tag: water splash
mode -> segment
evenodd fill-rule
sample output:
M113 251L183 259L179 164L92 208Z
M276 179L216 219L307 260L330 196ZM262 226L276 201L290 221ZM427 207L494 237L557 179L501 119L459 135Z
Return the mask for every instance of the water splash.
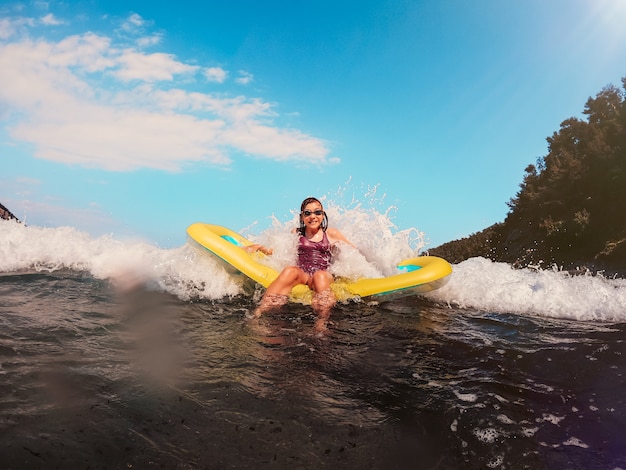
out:
M515 269L508 264L494 262L484 258L472 258L456 265L450 280L443 288L428 294L428 298L456 306L486 311L503 312L527 315L536 315L586 321L597 321L622 322L626 320L626 279L608 279L601 276L583 275L572 275L567 272L555 270Z
M89 272L95 277L123 285L132 285L139 282L188 300L196 298L214 300L243 294L243 288L210 256L188 244L172 249L162 249L144 241L115 239L109 236L94 238L71 227L45 228L24 225L9 221L0 221L0 273L69 269ZM438 303L462 308L587 321L626 322L626 280L586 275L575 276L554 270L513 269L510 265L492 262L483 258L473 258L454 266L454 271L447 286L426 295ZM332 269L335 274L354 278L362 276L379 277L394 273L397 261L419 255L425 245L423 235L417 228L399 229L391 222L394 208L381 205L383 197L375 196L370 205L353 200L340 206L328 200L323 201L331 224L343 232L359 249L355 251L345 246L340 252ZM277 270L295 262L296 238L291 231L298 226L298 214L294 212L289 220L272 219L272 226L258 233L252 233L254 226L241 231L248 239L273 247L274 253L268 263Z
M70 227L46 228L2 221L0 227L0 272L6 273L31 271L50 272L66 269L89 272L97 279L108 279L121 287L132 287L139 283L174 294L185 300L195 297L215 299L240 294L240 288L217 263L208 257L204 257L189 245L173 249L162 249L142 241L121 241L108 236L93 238L87 234Z

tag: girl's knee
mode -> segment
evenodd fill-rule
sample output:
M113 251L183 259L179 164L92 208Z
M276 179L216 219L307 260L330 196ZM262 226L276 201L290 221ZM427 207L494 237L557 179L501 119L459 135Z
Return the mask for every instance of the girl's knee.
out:
M308 276L297 266L288 266L281 272L275 282L279 286L284 288L288 287L291 288L297 284L306 284Z
M298 267L294 266L289 266L285 268L284 268L280 275L281 278L288 279L297 279L300 274L300 270Z

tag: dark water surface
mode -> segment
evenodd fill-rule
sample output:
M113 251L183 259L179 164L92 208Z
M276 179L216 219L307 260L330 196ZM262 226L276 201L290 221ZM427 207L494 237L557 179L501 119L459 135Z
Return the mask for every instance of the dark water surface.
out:
M353 303L337 306L329 332L318 336L309 306L293 305L256 323L245 318L254 307L253 298L242 297L215 302L184 302L171 295L139 289L120 295L106 283L78 271L0 275L0 469L92 468L159 468L192 469L250 468L453 469L459 468L600 469L626 468L625 324L595 323L456 309L415 298L377 305Z

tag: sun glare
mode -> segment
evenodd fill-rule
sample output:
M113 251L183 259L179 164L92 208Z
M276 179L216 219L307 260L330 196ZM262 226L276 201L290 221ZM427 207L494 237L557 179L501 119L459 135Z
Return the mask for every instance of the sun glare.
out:
M603 29L605 33L616 39L622 38L626 37L626 0L596 0L591 3L591 17L596 20L598 28Z

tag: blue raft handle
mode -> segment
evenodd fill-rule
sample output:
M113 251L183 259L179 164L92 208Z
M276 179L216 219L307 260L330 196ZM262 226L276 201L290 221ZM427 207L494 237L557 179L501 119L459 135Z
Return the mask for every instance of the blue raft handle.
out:
M421 269L421 266L410 264L406 265L399 265L398 264L397 269L404 272L412 272Z
M241 244L234 238L228 235L222 235L221 238L222 238L236 246L241 246Z

